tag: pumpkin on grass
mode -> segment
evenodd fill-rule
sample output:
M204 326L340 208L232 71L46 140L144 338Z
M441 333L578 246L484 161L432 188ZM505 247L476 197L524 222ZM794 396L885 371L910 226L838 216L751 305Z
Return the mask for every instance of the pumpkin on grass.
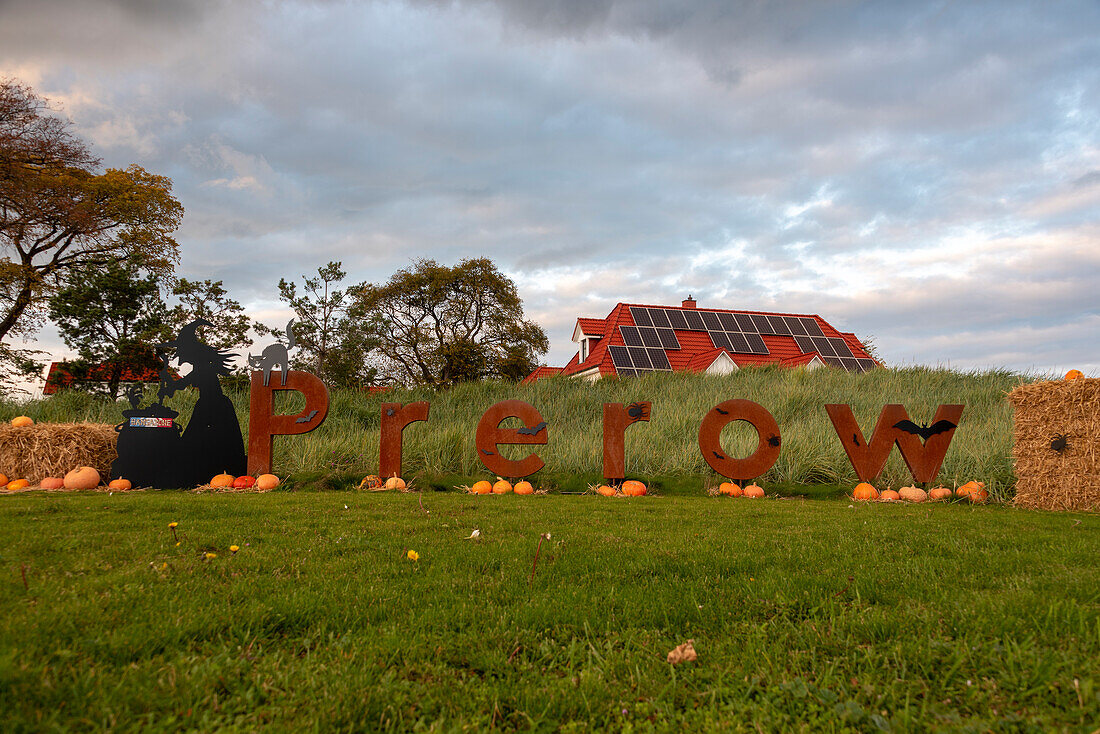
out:
M213 477L210 482L210 486L227 488L232 486L233 482L235 481L235 477L224 472Z
M49 490L55 490L64 488L64 479L59 477L45 477L40 482L40 487ZM3 482L6 483L6 477Z
M897 502L902 499L897 491L890 489L886 489L881 492L879 499L884 502Z
M402 478L394 476L387 479L384 487L388 490L396 489L402 490L406 488L406 483Z
M617 490L613 487L605 484L606 485L600 485L596 490L601 496L610 497L617 495Z
M753 483L743 489L743 497L754 498L761 498L765 497L765 492L763 488Z
M256 481L254 477L247 475L242 475L244 476L237 477L232 484L233 488L244 489L250 488L255 485Z
M470 489L471 493L482 495L491 493L492 489L492 485L486 480L481 480L476 482Z
M63 480L64 488L69 489L91 489L99 486L101 481L100 475L94 467L82 466L67 473Z
M359 485L359 488L369 490L379 489L383 487L383 483L379 476L375 475L368 475L363 478Z
M530 495L534 493L533 485L527 481L521 481L516 483L513 489L514 493L518 495Z
M5 474L0 473L0 485L6 485L10 480Z
M738 484L730 482L723 482L718 487L719 494L734 497L739 497L743 495L743 491Z
M928 495L924 490L913 486L907 486L898 491L901 499L905 501L917 503L925 501Z
M25 479L17 479L11 481L6 485L6 489L10 491L17 491L25 488L29 486L29 481Z
M876 500L880 497L878 490L872 485L866 482L862 482L857 484L852 493L853 500L864 501Z
M630 497L643 496L647 493L647 488L645 484L636 480L628 480L623 482L621 489L625 495Z
M256 488L262 490L268 490L273 489L280 484L280 479L276 475L269 473L259 475L256 479Z
M492 492L495 494L504 494L512 492L513 488L512 484L506 480L498 477L498 480L492 485Z
M129 480L120 477L109 482L107 487L112 490L124 491L132 489L132 484Z
M940 486L930 490L928 494L929 499L936 501L942 501L951 498L954 494L951 489Z

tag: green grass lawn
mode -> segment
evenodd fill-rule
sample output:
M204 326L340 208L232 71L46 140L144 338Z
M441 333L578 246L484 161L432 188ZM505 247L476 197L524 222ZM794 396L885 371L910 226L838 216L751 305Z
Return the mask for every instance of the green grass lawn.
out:
M1002 505L862 505L843 500L746 499L664 496L627 500L589 496L475 497L454 493L275 492L261 496L150 492L127 494L26 494L0 497L0 727L5 731L73 729L220 729L513 730L1049 730L1093 731L1100 723L1100 515L1018 511ZM664 661L668 650L691 637L700 658L674 667ZM540 533L548 533L533 577L530 581ZM178 546L167 527L178 521Z

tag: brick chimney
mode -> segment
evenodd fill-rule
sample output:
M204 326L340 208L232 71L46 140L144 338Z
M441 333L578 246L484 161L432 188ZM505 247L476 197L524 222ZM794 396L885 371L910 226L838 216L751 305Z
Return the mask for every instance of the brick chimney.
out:
M682 301L682 309L696 309L696 302L689 293L688 299Z

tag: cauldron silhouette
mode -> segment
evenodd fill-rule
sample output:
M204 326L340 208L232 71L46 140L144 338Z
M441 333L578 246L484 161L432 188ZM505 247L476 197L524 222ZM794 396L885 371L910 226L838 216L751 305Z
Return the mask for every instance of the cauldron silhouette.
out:
M117 447L118 457L111 465L111 478L123 477L131 481L133 487L147 487L170 488L188 486L189 482L182 474L180 457L182 427L175 421L179 413L160 403L155 403L147 407L123 411L124 421L114 427L118 435Z

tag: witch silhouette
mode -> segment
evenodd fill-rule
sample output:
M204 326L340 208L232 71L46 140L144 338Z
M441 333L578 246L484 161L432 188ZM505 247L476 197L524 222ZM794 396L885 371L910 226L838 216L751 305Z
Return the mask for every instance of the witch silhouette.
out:
M238 476L247 473L247 462L241 430L233 404L222 391L219 376L231 373L229 362L236 355L220 351L200 341L195 333L199 326L213 326L207 320L199 319L182 327L175 340L159 345L158 349L174 349L178 365L190 364L192 368L188 374L175 380L170 374L163 374L159 396L160 402L187 387L197 388L199 394L191 416L181 436L178 456L180 477L190 486L207 483L215 475L223 472Z

